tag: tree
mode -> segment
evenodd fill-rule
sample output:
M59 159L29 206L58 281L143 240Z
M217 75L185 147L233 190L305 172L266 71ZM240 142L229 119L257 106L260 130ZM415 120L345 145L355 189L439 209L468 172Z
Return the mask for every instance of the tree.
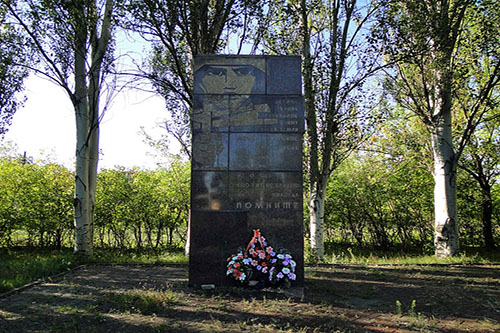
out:
M324 211L327 185L333 172L368 135L373 119L371 109L374 96L370 90L364 90L369 78L381 69L381 60L376 47L367 43L367 28L377 8L370 4L360 5L356 0L341 0L329 2L317 1L274 1L274 8L270 11L270 15L278 15L265 38L265 49L278 54L301 54L306 116L305 168L307 180L306 199L309 211L309 231L310 245L316 257L322 259L324 254L323 237Z
M158 248L165 244L164 239L167 238L167 245L172 246L174 233L179 232L178 228L187 221L189 202L189 176L190 170L189 163L172 162L168 167L152 171L116 169L112 170L103 170L99 173L97 189L99 193L96 204L96 226L97 236L102 246L114 239L115 246L124 248L132 245L130 235L132 235L137 248L145 247Z
M199 54L215 54L225 47L230 35L241 31L240 44L245 40L247 23L256 13L262 10L261 5L262 1L238 0L194 0L190 1L180 0L138 0L132 2L128 8L132 17L129 28L137 32L145 39L153 43L153 47L151 53L146 63L138 66L147 70L142 70L140 75L150 82L156 92L164 98L170 117L165 123L165 128L181 145L184 152L190 157L190 113L192 102L193 58Z
M73 178L70 172L62 166L52 163L35 163L25 156L0 156L0 245L12 246L22 244L37 245L41 247L51 246L57 248L61 248L63 242L71 233L72 182ZM27 239L27 242L23 242L23 238Z
M493 224L492 217L494 208L494 204L492 190L500 173L500 139L498 121L494 122L486 123L474 132L469 144L463 151L463 157L458 166L466 171L475 180L479 186L481 195L481 218L484 244L487 249L491 249L495 248L495 243L493 235Z
M112 63L114 16L115 0L77 1L49 0L26 0L14 2L7 0L0 0L7 11L10 24L21 27L24 35L33 45L39 61L39 66L29 68L34 72L47 78L61 87L66 91L74 107L77 137L74 212L75 241L74 248L75 252L84 256L92 256L93 221L99 142L99 123L101 115L101 97L106 76Z
M30 45L25 43L26 41L19 33L14 26L8 23L7 14L7 9L4 3L0 1L0 137L6 133L12 120L13 115L22 104L23 100L19 95L24 88L23 84L28 74L28 70L24 66L31 58L30 49Z
M435 249L437 257L445 257L457 254L459 247L456 195L456 178L458 162L475 129L481 121L491 100L492 94L500 79L498 27L499 16L498 3L487 0L481 1L463 0L453 1L443 0L430 2L426 1L388 1L381 1L382 8L378 29L374 29L377 40L383 45L388 59L399 60L394 68L394 72L388 72L389 77L386 83L399 104L416 113L426 125L431 133L431 138L434 164L433 173L435 185L434 190L435 220ZM464 122L459 133L452 134L452 117L454 111L464 113ZM468 98L471 103L459 105L455 103L461 100L459 87L468 86ZM482 65L476 66L474 58L470 56L470 50L476 50L477 60ZM476 31L477 39L467 40L468 34L472 31ZM472 66L479 70L471 77L467 71Z

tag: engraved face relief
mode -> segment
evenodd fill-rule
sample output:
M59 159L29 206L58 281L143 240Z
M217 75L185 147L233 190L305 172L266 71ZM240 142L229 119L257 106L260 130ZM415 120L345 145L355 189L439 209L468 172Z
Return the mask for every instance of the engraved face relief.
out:
M194 91L201 103L203 110L210 119L210 129L216 131L226 131L231 127L246 127L251 128L257 126L276 125L278 120L265 100L261 98L255 98L255 95L264 91L265 81L265 73L258 68L252 65L241 65L207 64L199 68L195 73L195 84ZM208 129L206 119L203 128Z
M235 67L231 66L209 66L205 75L202 80L203 86L207 88L207 93L218 94L249 94L253 87L255 81L255 77L253 74L254 66L239 66Z
M196 71L195 76L195 94L236 94L238 95L251 94L257 81L262 81L264 78L264 73L252 65L205 65Z

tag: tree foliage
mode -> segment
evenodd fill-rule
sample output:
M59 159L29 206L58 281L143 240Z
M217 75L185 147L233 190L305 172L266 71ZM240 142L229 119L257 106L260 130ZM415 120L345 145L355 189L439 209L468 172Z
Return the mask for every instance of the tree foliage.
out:
M108 244L122 248L135 247L139 248L144 247L155 248L176 245L185 240L181 231L186 229L189 206L189 164L175 162L167 169L160 169L156 171L124 170L104 170L99 174L98 185L99 183L96 207L96 226L97 244L103 245ZM174 236L178 243L174 245Z
M491 35L492 29L498 29L499 16L498 4L489 0L481 1L462 0L458 1L400 1L388 0L380 2L382 9L379 16L379 25L373 29L375 40L383 44L387 58L396 60L393 70L388 72L387 86L399 104L415 113L429 129L433 150L434 169L435 235L436 255L444 257L456 254L459 248L459 242L456 197L457 166L463 151L488 110L497 98L496 88L500 80L500 68L499 57L500 41L497 34ZM457 113L462 115L461 122L455 127L458 131L452 132L452 124L457 121Z
M6 133L14 115L18 108L22 106L24 99L21 94L24 88L24 82L28 75L28 71L25 66L30 63L32 56L29 43L15 27L8 21L7 14L7 9L4 3L0 1L0 138Z
M167 246L180 247L185 240L184 236L187 225L189 202L189 164L178 161L169 166L155 171L117 169L101 171L98 177L96 211L96 244L103 247L136 248L163 248ZM74 229L72 224L73 214L73 186L74 173L59 165L47 162L35 162L21 155L12 154L0 157L0 247L9 247L25 245L56 248L71 246Z
M300 0L302 1L271 1L267 30L263 38L263 50L276 54L302 54L302 70L307 124L305 144L306 201L310 216L309 232L311 247L319 259L323 257L322 227L327 184L332 173L360 144L370 134L375 118L372 112L375 102L375 89L368 89L369 79L383 67L377 45L368 44L369 32L368 28L378 8L369 2L362 3L357 1L342 0L329 2Z
M165 128L181 145L185 153L190 157L190 113L191 107L193 74L192 69L194 56L200 54L217 54L226 46L231 36L239 38L241 46L247 36L246 31L253 17L262 11L263 1L235 0L195 1L173 0L137 0L131 2L128 9L132 18L129 24L129 28L138 33L152 44L152 50L145 63L140 65L140 75L148 80L158 94L164 98L169 117L165 123Z
M41 165L31 163L21 156L20 158L0 158L0 227L1 233L0 242L1 246L9 246L18 245L18 242L42 247L49 246L59 248L63 245L63 239L67 239L71 235L71 231L73 191L72 186L72 176L68 170L61 166L53 163Z

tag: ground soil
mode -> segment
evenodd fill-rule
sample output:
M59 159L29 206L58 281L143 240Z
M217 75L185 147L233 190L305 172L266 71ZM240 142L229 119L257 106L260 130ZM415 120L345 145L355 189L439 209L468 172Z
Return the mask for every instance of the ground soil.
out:
M90 265L80 267L61 276L0 297L0 332L240 332L244 331L263 332L403 332L418 331L441 332L500 332L500 266L486 265L374 266L342 265L307 267L304 292L302 298L290 298L290 293L233 289L205 291L191 289L187 285L187 265ZM156 294L164 296L155 307L116 296L143 293L146 299L154 299Z

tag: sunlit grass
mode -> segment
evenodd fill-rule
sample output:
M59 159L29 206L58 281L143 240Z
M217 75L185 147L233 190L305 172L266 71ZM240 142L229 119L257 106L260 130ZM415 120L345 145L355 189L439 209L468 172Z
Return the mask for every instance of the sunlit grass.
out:
M38 249L34 250L10 251L4 251L0 252L0 262L2 263L0 267L0 292L4 292L44 277L50 276L69 269L77 265L78 261L71 251L67 250L57 251L43 250Z
M383 250L367 249L368 248L345 247L339 246L334 248L330 249L330 253L326 255L324 263L337 264L357 264L361 265L380 264L407 265L421 265L444 264L500 264L500 250L488 251L476 248L464 248L459 255L446 258L437 258L434 254L423 253L417 249L403 250L395 249Z
M33 249L24 248L22 249L10 250L4 249L0 251L0 293L8 291L39 279L43 279L65 271L84 263L127 263L150 264L184 264L188 262L188 258L179 250L145 250L141 251L135 250L101 249L96 249L93 258L84 260L74 255L72 249L55 250Z
M87 261L91 263L118 263L116 264L125 263L148 264L188 264L188 257L184 255L183 251L176 249L170 249L166 250L162 249L134 250L124 250L96 249L93 258Z

